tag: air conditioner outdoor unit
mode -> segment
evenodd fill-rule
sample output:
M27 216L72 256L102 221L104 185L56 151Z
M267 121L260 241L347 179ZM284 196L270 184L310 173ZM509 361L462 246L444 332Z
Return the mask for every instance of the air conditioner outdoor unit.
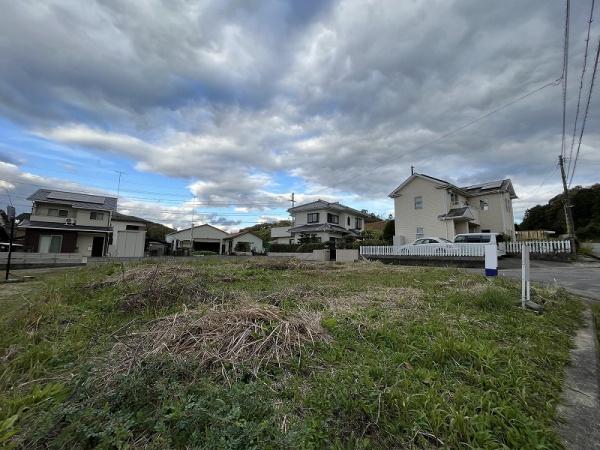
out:
M66 218L65 220L65 224L68 225L75 225L75 219L73 218Z

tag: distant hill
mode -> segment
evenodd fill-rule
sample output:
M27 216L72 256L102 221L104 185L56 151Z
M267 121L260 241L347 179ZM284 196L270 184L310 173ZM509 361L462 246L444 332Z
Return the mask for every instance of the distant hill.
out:
M160 224L148 221L146 223L146 231L147 229L146 238L151 239L164 241L166 235L175 231L176 230Z
M575 226L575 232L578 239L583 240L591 240L600 238L600 183L587 187L576 186L569 191L573 208L573 214ZM563 205L563 195L561 194L549 200L548 204L544 205L537 205L531 208L526 211L522 222L519 226L519 230L527 230L542 229L555 231L558 235L566 233L566 227L564 210Z
M240 232L245 231L250 231L260 237L265 242L270 241L271 237L271 228L275 227L290 226L293 224L290 220L283 220L275 222L267 223L263 223L240 229Z

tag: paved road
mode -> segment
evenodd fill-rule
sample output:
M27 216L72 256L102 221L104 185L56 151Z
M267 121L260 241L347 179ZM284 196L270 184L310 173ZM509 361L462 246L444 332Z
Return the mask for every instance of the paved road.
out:
M585 297L595 301L600 301L600 262L592 261L569 263L563 263L543 261L531 261L530 272L531 280L535 282L548 283L557 283L575 294ZM520 260L515 260L515 262L510 264L505 264L508 268L501 268L499 271L500 275L520 279L521 277Z

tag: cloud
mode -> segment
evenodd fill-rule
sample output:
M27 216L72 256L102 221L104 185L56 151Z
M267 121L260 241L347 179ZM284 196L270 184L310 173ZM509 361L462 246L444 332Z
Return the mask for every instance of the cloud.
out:
M379 211L388 211L392 202L385 196L410 174L410 168L461 184L511 177L518 191L517 211L556 194L556 177L539 188L552 170L560 149L561 91L557 86L547 88L443 140L446 133L558 77L561 72L563 3L540 0L495 2L431 0L370 2L345 0L327 2L251 1L161 2L157 1L9 3L0 18L0 60L12 62L0 73L0 115L51 142L132 160L137 170L185 179L196 198L244 208L246 212L271 207L287 208L292 191L300 201L322 198L341 201ZM588 184L598 179L596 150L600 145L600 102L593 101L575 183ZM572 130L588 5L573 5L568 129Z

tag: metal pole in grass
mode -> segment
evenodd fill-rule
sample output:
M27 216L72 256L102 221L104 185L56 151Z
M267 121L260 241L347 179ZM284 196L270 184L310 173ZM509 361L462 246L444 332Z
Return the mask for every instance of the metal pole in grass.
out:
M10 272L10 268L12 252L12 247L14 232L14 225L16 213L14 206L7 206L7 215L9 220L11 224L9 240L9 248L7 260L6 269L5 280L8 281Z
M542 306L532 301L531 300L531 292L530 269L530 249L528 245L523 245L521 250L522 264L522 275L521 304L523 309L529 308L537 312L539 312L543 309Z
M522 272L521 295L521 304L523 309L526 309L526 303L529 298L529 283L528 278L529 270L529 247L526 245L522 245L521 251L522 267Z

